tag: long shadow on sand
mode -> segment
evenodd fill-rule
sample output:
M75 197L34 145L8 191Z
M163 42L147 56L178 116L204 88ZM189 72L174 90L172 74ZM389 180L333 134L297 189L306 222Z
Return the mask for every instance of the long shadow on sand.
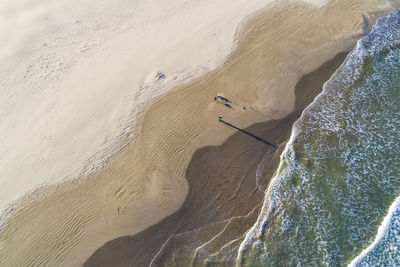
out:
M258 141L240 132L233 134L223 145L205 147L196 151L186 171L186 178L190 186L190 191L182 207L175 213L167 217L158 223L133 236L125 236L109 241L97 250L86 262L83 266L148 266L152 259L170 236L188 231L237 216L248 214L253 208L262 202L264 194L263 192L280 160L273 160L274 154L280 151L271 146L263 145ZM290 135L293 123L299 118L303 109L311 103L318 93L320 93L324 82L328 80L345 58L347 53L341 53L313 72L305 75L297 85L295 90L296 98L295 111L283 119L254 125L244 129L265 140L269 140L278 145L284 143ZM256 170L261 160L266 160L268 164L262 180L256 185Z

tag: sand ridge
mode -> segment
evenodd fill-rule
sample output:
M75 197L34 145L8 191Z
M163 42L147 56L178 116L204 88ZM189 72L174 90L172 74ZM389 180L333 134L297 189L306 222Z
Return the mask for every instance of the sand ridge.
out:
M63 180L93 173L97 169L105 166L110 158L119 151L135 123L137 114L143 111L144 102L168 91L171 87L198 76L222 64L235 46L234 36L241 21L270 1L258 0L250 2L243 0L196 1L180 0L165 1L161 0L134 1L126 0L109 1L105 0L60 0L56 2L49 0L34 1L30 0L2 1L0 5L0 111L0 212L12 201L41 185L59 182ZM155 76L160 71L164 76L160 79Z
M295 104L294 87L303 75L312 71L341 51L349 50L363 33L365 18L374 21L383 9L387 10L390 6L377 5L377 1L334 1L318 9L310 5L289 2L271 6L249 22L242 32L238 46L223 66L187 84L179 86L154 102L140 115L137 126L126 144L125 149L111 160L109 167L89 177L52 186L37 191L36 196L42 196L30 205L21 207L10 223L0 235L0 261L10 265L36 264L41 265L81 265L95 250L106 242L116 237L138 233L178 210L186 198L189 189L185 176L186 169L195 151L201 147L222 144L234 131L218 125L217 115L222 114L226 120L244 129L254 123L268 121L270 117L278 119L290 114ZM213 98L219 93L248 108L231 110L214 102ZM361 11L365 13L365 17L360 15ZM382 4L389 2L381 0Z

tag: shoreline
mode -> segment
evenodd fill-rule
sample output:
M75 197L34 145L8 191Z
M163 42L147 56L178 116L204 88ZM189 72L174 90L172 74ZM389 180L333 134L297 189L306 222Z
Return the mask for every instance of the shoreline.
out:
M388 143L383 138L392 138L394 133L390 133L394 128L384 129L390 134L382 136L374 131L368 133L380 137L368 144L369 138L352 143L351 138L343 138L336 130L348 136L357 136L352 119L353 114L369 113L380 121L387 116L390 121L392 114L382 112L384 107L377 111L366 108L361 104L375 97L375 88L383 87L382 91L387 90L383 73L398 70L394 68L386 70L384 66L375 63L382 54L386 55L395 51L396 31L392 24L399 24L399 10L379 19L372 28L372 32L359 40L344 62L324 85L323 90L304 111L300 119L294 124L292 133L282 156L281 163L265 195L263 206L257 220L249 229L240 247L240 254L236 260L241 266L253 262L285 263L312 262L316 264L326 263L325 259L329 258L331 262L344 263L352 265L362 258L371 264L389 264L397 260L384 253L382 247L376 252L375 257L363 258L381 240L399 199L397 193L379 184L380 180L387 184L396 184L396 179L392 180L384 175L371 183L368 179L368 172L360 176L354 175L356 169L369 169L365 166L351 163L365 161L373 166L380 163L381 158L369 157L363 153L350 156L352 161L339 167L341 173L331 176L324 173L328 165L313 167L325 159L339 158L354 148L354 143L363 143L363 146L356 148L361 151L366 148L370 151L382 151L379 142ZM373 195L377 187L379 192L388 191L383 194L388 198L382 198L365 206L361 204L363 200L356 191L370 190ZM286 227L282 226L287 219L294 222L288 227L302 234L299 250L290 244L297 244L292 235L285 235ZM337 250L329 248L322 257L313 258L309 253L310 249L317 251L327 243L338 244ZM333 197L337 201L354 209L339 208L334 211L328 207ZM317 227L319 233L325 233L335 229L333 235L328 234L315 243L313 233ZM363 124L368 126L368 114L355 123L357 129L363 128ZM320 195L315 191L322 190L326 185L334 196L325 198L325 192ZM364 187L352 184L352 180L366 178ZM387 249L397 242L388 238L382 244ZM364 234L353 237L353 230L345 231L349 229L363 229ZM311 202L323 207L324 214L316 212ZM370 76L380 77L378 84L370 85ZM345 148L338 156L325 151L343 149L343 143ZM362 214L377 214L373 218L354 215L361 210ZM278 255L281 251L291 251L295 258L286 253ZM343 236L350 240L340 245ZM320 179L330 182L318 185ZM371 57L374 64L372 69L369 64ZM352 194L341 198L343 192ZM304 217L310 218L301 226ZM378 187L367 186L375 182ZM383 65L390 64L394 61L390 60ZM329 181L340 180L340 184ZM272 251L278 246L278 253ZM339 141L331 141L337 137ZM372 42L377 45L369 46ZM301 193L295 191L300 188ZM376 98L383 97L384 93ZM274 239L278 242L269 242ZM317 169L324 171L318 173ZM314 155L318 155L314 161ZM317 221L318 227L314 226ZM346 159L341 158L345 163Z
M266 120L265 114L278 118L290 114L295 105L294 88L303 75L310 72L335 55L352 47L358 34L362 34L363 19L358 16L358 10L350 8L339 1L336 7L329 6L318 9L306 4L290 3L274 5L259 17L250 20L247 26L250 30L223 66L187 84L181 85L156 100L141 116L137 127L125 149L113 158L109 166L90 177L53 186L41 190L36 194L44 196L29 207L23 207L0 235L0 249L13 252L15 258L6 257L1 260L10 264L25 263L81 264L97 249L106 242L117 237L140 232L178 210L184 202L189 190L186 178L186 170L195 151L204 146L214 146L224 143L233 132L218 125L217 116L222 113L226 119L242 129ZM225 106L215 104L211 99L219 93L245 106L248 110L227 111ZM335 25L324 19L323 12L331 14L327 10L341 14L344 18ZM282 29L288 30L289 36L282 36ZM314 38L303 40L304 34ZM336 31L337 37L330 34ZM329 31L324 33L325 26ZM32 227L36 230L33 234Z
M133 262L139 266L149 266L150 262L155 266L165 266L173 263L169 261L169 256L174 255L174 260L178 265L187 266L189 262L177 262L181 258L194 258L187 255L186 247L191 247L190 251L194 254L193 244L198 247L209 241L195 234L199 228L204 228L199 232L210 240L227 226L231 218L239 218L251 213L259 213L253 211L254 207L260 206L264 197L264 192L279 163L280 153L290 135L293 123L299 118L302 112L322 90L322 85L344 61L347 53L341 53L325 63L316 70L304 76L296 85L296 108L292 113L283 119L256 124L244 129L266 140L274 140L280 146L277 150L240 132L234 132L222 145L200 148L195 152L186 171L186 177L189 183L190 192L183 205L178 211L142 232L132 236L124 236L108 242L100 248L87 260L84 266L113 266L117 264L128 265ZM236 232L242 233L248 230L240 225L231 228L228 236L236 236ZM262 162L267 164L261 174L262 180L256 180L257 166ZM221 243L228 243L226 235L219 237ZM184 238L178 236L183 234Z

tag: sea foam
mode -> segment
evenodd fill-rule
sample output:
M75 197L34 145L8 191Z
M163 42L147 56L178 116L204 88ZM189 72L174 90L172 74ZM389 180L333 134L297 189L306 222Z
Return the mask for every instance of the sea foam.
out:
M390 14L389 16L378 20L369 35L359 41L344 63L324 86L323 91L309 107L305 109L301 117L294 125L292 134L281 157L281 161L276 174L266 192L263 207L255 225L250 229L240 247L238 257L238 265L249 263L294 265L298 264L333 265L342 265L349 262L373 241L377 230L390 205L398 195L400 184L400 151L397 146L400 141L400 109L400 76L398 72L400 65L400 14ZM383 239L378 236L376 240Z
M391 205L387 214L383 220L382 223L378 229L377 234L373 243L360 253L356 258L352 260L349 266L354 266L399 265L400 263L400 195Z

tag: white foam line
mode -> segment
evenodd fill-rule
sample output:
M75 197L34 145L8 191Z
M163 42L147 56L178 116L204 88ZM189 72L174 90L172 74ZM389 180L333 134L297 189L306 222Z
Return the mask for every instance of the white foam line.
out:
M275 176L273 176L265 194L263 206L262 210L257 220L250 230L247 233L243 241L239 247L239 252L237 258L237 266L240 266L240 260L242 256L243 251L248 247L250 241L254 239L255 236L260 234L261 230L260 229L263 223L273 209L275 205L274 196L275 190L274 190L281 180L281 176L283 165L283 157L288 154L290 148L298 135L298 129L297 125L302 119L305 113L320 101L323 95L327 93L327 85L335 79L339 72L347 62L347 58L334 73L328 81L324 83L322 91L312 102L312 103L303 110L300 117L293 125L292 131L289 140L286 145L280 157L280 162L277 169ZM268 210L264 209L269 201ZM353 54L356 49L352 51Z
M354 258L348 266L350 267L354 267L371 251L375 248L384 236L384 235L388 228L388 226L393 216L393 215L400 204L400 196L398 196L394 202L391 205L386 216L385 217L382 222L378 229L377 234L373 242L365 249L355 258Z
M331 84L333 84L335 80L339 79L346 80L343 78L349 78L356 79L352 76L343 77L342 73L350 73L355 71L354 75L358 75L356 67L360 66L360 62L365 58L366 54L364 46L364 42L370 38L370 34L357 41L355 48L349 53L345 60L341 65L334 73L328 81L324 83L322 91L313 101L311 104L304 109L300 117L293 125L291 136L282 153L280 162L276 174L272 179L265 194L264 201L261 212L256 222L248 232L239 247L239 251L236 262L239 267L243 252L251 245L250 242L254 242L256 236L260 236L263 223L270 214L275 205L275 198L280 196L274 196L276 187L281 181L281 176L283 165L283 157L288 154L289 150L298 134L298 123L300 123L305 114L311 110L315 105L319 105L325 95L329 93ZM376 24L373 27L371 33L375 32L378 24L394 14L390 14L389 16L378 19Z

